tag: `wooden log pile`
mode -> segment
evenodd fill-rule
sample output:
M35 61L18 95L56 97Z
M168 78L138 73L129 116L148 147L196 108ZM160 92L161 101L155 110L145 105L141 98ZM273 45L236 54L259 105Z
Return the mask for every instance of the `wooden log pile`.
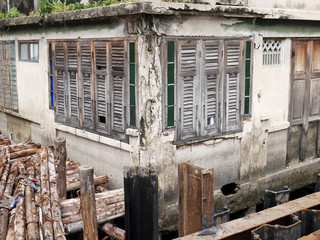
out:
M121 189L114 190L95 194L96 201L97 219L99 224L101 224L114 219L118 217L124 216L125 211L124 206L124 191L125 190ZM81 231L83 227L82 217L80 211L80 198L73 198L62 201L61 206L62 217L62 221L65 227L66 233L75 233Z
M0 206L0 240L9 240L17 239L25 240L56 239L61 240L66 239L66 235L79 232L83 230L83 223L81 213L81 207L80 198L63 199L59 196L58 183L57 164L59 160L54 154L53 147L45 147L30 141L23 143L16 144L4 136L0 133L0 204L9 197L16 199L16 204L11 210ZM115 239L123 239L124 231L107 222L118 217L124 216L124 190L120 189L109 191L102 184L108 183L108 176L104 175L99 177L94 177L94 183L96 192L95 196L97 213L97 220L100 225L100 229ZM78 168L79 164L67 159L66 164L66 187L68 191L75 192L80 189L79 172ZM28 182L34 185L34 187L23 181L23 177L40 180Z

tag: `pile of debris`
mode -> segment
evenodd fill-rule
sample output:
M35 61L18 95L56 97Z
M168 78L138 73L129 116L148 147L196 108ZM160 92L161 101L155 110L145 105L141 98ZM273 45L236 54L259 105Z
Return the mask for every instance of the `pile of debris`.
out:
M61 198L60 189L60 184L57 171L60 159L56 155L53 147L42 146L31 141L25 143L15 144L0 133L0 240L8 239L66 239L66 235L82 231L83 227L80 198L76 197L71 199ZM109 191L101 184L108 183L108 178L105 174L104 176L94 178L94 183L96 186L96 208L98 222L100 224L100 229L116 239L124 239L125 234L123 230L117 228L113 225L106 222L118 217L124 216L124 190L120 189ZM79 194L80 184L78 167L80 165L68 159L65 165L65 185L66 191L70 191L69 196L76 196Z

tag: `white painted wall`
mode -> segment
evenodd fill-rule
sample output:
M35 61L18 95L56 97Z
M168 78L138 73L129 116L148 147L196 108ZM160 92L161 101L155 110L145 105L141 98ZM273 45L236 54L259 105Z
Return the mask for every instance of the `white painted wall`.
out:
M268 8L282 8L289 9L308 10L320 10L320 5L319 1L315 0L270 0L266 1L260 0L246 0L248 1L247 5L251 7Z

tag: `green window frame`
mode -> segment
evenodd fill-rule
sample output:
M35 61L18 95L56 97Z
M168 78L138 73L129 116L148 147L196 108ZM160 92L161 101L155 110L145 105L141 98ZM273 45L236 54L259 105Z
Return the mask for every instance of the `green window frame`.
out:
M129 105L130 109L130 125L132 126L136 126L136 49L135 42L130 42L129 45L129 87L130 101Z
M244 103L244 117L247 118L251 116L251 95L252 77L251 79L252 71L252 43L251 41L247 41L246 43L245 62L245 84Z
M173 41L168 41L167 44L167 66L167 70L166 74L167 84L166 88L167 92L166 102L167 118L167 127L171 127L175 125L175 65L176 67L175 58L175 42Z

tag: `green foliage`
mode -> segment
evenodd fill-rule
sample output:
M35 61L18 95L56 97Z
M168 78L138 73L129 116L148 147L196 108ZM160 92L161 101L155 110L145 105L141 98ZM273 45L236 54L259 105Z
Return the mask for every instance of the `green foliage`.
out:
M22 17L26 16L26 15L22 13L15 7L14 7L10 9L9 12L6 13L6 18L11 18Z
M39 14L39 13L32 11L29 13L29 16L38 16Z
M90 2L84 7L86 8L90 8L102 6L102 2L100 1L92 1L94 2Z
M71 4L67 6L69 8L66 10L75 10L84 9L85 5L84 7L84 4L77 2L72 4Z
M98 7L103 6L113 5L115 4L133 2L140 1L138 0L121 1L119 0L109 0L91 1L86 5L83 4L79 2L67 5L65 0L39 0L39 4L38 7L39 13L37 13L33 11L29 13L29 16L33 16L38 15L43 16L51 13L55 13L81 9ZM0 19L4 19L11 18L27 16L19 11L16 7L12 7L7 13L1 13L0 11ZM169 1L178 1L176 0L166 0Z
M53 4L51 13L64 12L68 10L68 8L66 2L67 1L62 2L59 0L57 1L53 1Z
M52 12L53 5L52 0L39 0L38 11L39 9L39 14L42 16L46 14L48 14Z
M102 2L104 6L105 5L108 6L108 5L112 5L117 4L120 2L117 0L106 0Z

